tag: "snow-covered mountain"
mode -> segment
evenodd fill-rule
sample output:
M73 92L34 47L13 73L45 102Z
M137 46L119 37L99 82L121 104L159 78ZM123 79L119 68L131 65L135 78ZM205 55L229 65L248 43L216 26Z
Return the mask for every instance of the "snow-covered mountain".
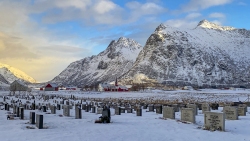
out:
M36 82L36 80L28 75L22 71L20 70L5 64L0 63L0 82L5 84L9 84L16 80L19 80L23 82L34 83Z
M122 77L127 80L132 80L136 75L141 74L151 79L155 79L159 82L165 82L170 85L186 85L205 86L209 85L212 86L221 85L225 86L236 85L248 85L250 78L250 31L245 29L239 29L217 25L206 20L202 20L194 29L181 29L162 24L158 26L153 34L148 39L145 46L138 56L131 70Z
M54 78L51 82L55 82L59 84L68 85L75 85L79 86L96 84L100 82L114 81L116 77L119 77L125 73L130 70L137 57L139 53L142 49L142 46L134 40L122 37L117 41L113 40L108 46L107 49L95 56L87 57L81 60L72 63L64 70L60 74Z

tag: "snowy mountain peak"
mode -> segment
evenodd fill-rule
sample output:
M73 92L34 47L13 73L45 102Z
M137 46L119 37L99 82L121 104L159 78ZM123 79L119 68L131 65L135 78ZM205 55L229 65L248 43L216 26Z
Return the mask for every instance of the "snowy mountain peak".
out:
M0 62L0 73L5 80L6 80L10 83L11 83L16 80L19 80L27 82L34 83L36 82L36 80L28 75L22 71L20 70L5 64L1 64Z
M162 23L156 28L155 32L156 31L161 31L167 28L167 26Z
M123 37L120 37L117 41L113 40L111 41L106 50L102 51L102 52L95 56L87 57L83 59L72 63L62 72L52 80L52 82L61 83L65 85L91 85L102 82L113 81L122 75L126 72L130 70L137 57L139 53L143 47L137 42L131 39Z
M228 31L232 30L235 30L235 28L227 26L222 26L218 24L210 22L207 20L203 20L198 23L197 27L201 27L209 29L213 29L217 30L215 29L220 30L227 31L230 30Z

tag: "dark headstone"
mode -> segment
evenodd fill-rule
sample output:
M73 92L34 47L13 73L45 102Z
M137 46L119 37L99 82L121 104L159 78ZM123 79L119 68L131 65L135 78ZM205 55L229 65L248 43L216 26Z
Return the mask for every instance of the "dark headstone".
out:
M137 107L136 114L138 116L142 116L142 109L138 108Z
M120 107L116 107L115 110L115 115L121 115L121 108Z
M36 127L39 129L43 129L43 115L36 114Z
M156 113L158 114L162 114L162 105L157 105L156 108Z
M133 113L133 109L131 108L127 108L127 113Z
M20 118L20 119L24 119L24 109L25 108L21 107L19 108Z
M121 108L121 113L125 113L125 108Z
M79 106L75 106L75 119L82 119L82 111L80 107Z
M46 108L47 110L46 106L42 106L42 111L45 112L46 112Z
M94 105L92 108L92 113L95 113L96 111L96 107Z
M35 124L35 112L30 112L30 122L31 124Z

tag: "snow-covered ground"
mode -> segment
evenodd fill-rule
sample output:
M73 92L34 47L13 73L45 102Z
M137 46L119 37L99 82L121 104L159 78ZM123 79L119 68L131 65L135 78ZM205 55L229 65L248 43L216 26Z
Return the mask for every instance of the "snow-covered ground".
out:
M217 131L213 132L201 129L204 122L204 116L199 109L195 124L186 124L178 121L180 118L180 112L175 113L177 119L173 120L169 119L165 120L161 118L164 115L153 112L147 112L143 109L142 117L138 117L135 113L123 113L120 115L114 115L114 109L111 109L111 124L95 124L94 121L101 115L98 114L86 112L82 109L82 119L75 119L75 110L71 108L70 117L61 117L58 115L62 115L63 110L57 110L55 114L46 114L38 110L33 111L44 115L44 126L49 129L27 129L26 126L30 126L35 127L35 125L28 124L29 120L29 114L31 110L25 110L24 120L20 120L16 117L15 120L7 120L6 117L7 111L0 110L0 141L50 141L54 140L65 141L71 140L72 141L100 141L98 140L107 141L185 141L215 141L219 140L236 141L250 141L250 113L247 112L246 116L239 116L239 120L226 120L225 125L226 132ZM246 90L237 91L229 90L203 90L201 91L162 91L140 92L126 92L122 93L112 92L108 93L88 92L82 92L78 91L72 92L63 91L55 92L46 92L46 94L63 95L68 96L72 94L77 97L92 98L112 98L135 99L173 99L192 98L198 101L206 99L206 101L238 101L238 99L242 101L246 100L250 91ZM9 92L0 92L0 95L7 95ZM219 107L219 110L212 110L218 112L222 112L222 107ZM36 103L48 103L46 102L36 100ZM21 102L27 102L23 98ZM38 92L32 92L34 94L38 94ZM4 100L0 97L0 102ZM52 103L53 99L48 102ZM50 109L46 112L50 113ZM45 92L39 92L41 94ZM250 109L248 106L248 112ZM78 102L77 100L73 102ZM10 110L12 113L12 108Z

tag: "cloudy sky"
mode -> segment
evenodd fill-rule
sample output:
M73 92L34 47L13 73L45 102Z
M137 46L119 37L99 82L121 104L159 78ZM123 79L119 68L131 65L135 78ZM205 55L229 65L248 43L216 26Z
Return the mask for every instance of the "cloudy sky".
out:
M200 20L206 19L212 22L233 27L250 29L250 20L249 16L250 10L250 0L139 0L135 1L129 0L0 0L0 63L4 63L20 69L36 79L39 82L51 80L72 62L88 56L95 55L104 50L111 40L116 40L122 36L134 39L144 46L147 39L150 35L161 22L172 26L179 27L194 28Z

